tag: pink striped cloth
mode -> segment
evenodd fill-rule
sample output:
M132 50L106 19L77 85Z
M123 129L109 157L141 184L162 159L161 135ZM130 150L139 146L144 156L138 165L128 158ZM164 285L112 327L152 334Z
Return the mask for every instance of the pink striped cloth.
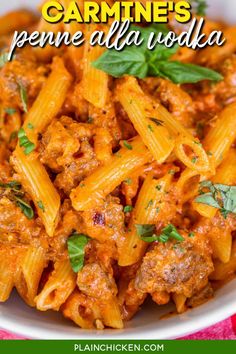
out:
M186 337L185 337L181 339L204 340L212 340L216 339L221 340L231 340L236 339L236 315L235 315L230 318L217 324L206 329ZM2 330L0 330L0 340L21 339L27 339L18 335Z

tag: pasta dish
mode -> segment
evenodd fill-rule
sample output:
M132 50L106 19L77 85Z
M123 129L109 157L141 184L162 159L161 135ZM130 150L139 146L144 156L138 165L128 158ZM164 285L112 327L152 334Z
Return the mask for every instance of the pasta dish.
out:
M50 24L27 10L18 10L0 17L0 271L0 302L6 302L14 287L28 305L40 311L57 310L83 329L121 328L142 308L146 299L151 298L158 306L173 302L179 314L212 298L218 288L233 278L236 270L236 55L236 27L231 27L205 19L204 32L209 33L214 30L223 31L226 42L223 46L209 46L200 51L174 45L171 49L159 44L153 51L148 51L142 46L129 46L120 52L99 46L91 46L87 41L80 47L62 45L58 48L46 44L44 48L27 46L16 51L12 61L6 60L14 30L68 32L82 31L87 39L97 28L106 31L110 24L86 24L74 22ZM152 30L157 33L171 30L179 34L188 24L178 24L170 12L168 25L148 24L131 24L131 30L139 30L145 39ZM195 8L197 18L204 16L204 8ZM70 5L70 0L59 0L65 9ZM83 8L83 1L76 2Z

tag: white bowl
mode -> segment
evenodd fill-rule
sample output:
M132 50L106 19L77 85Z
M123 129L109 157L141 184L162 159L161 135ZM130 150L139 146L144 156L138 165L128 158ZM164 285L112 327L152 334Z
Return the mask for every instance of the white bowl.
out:
M6 304L0 304L0 326L5 329L12 331L28 338L51 339L103 339L107 338L114 339L167 339L180 337L197 331L207 327L225 319L236 312L236 279L218 291L212 300L201 306L185 313L160 320L160 316L167 313L171 310L171 306L158 307L151 303L147 303L131 322L129 322L124 330L112 330L98 331L84 330L80 329L67 320L59 313L51 312L43 313L30 308L14 293ZM209 12L213 18L222 19L231 23L236 23L236 3L231 0L207 0L210 5ZM39 0L12 0L0 4L0 13L22 6L34 6L38 4Z

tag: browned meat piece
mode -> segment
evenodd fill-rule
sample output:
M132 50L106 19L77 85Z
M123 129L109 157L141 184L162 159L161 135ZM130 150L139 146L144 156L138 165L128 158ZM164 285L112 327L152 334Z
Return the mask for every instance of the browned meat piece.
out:
M77 280L77 284L80 290L86 295L93 298L98 299L101 301L106 301L110 299L117 294L117 288L113 278L110 274L105 272L99 264L95 263L91 263L84 266L82 270L78 273Z
M0 84L1 98L7 106L17 108L23 109L20 93L20 84L24 87L27 93L27 97L30 105L36 97L45 81L46 77L47 70L43 67L38 65L35 59L29 50L24 50L21 54L17 54L17 58L14 60L4 65L0 72Z
M135 285L136 289L143 292L152 294L156 292L160 292L165 291L169 293L174 292L190 297L207 285L209 274L214 270L211 255L210 257L211 252L206 238L197 235L193 238L188 238L188 235L185 235L185 241L179 244L170 241L165 244L161 243L156 244L153 249L146 253L135 280ZM184 236L184 232L180 233Z
M93 126L89 124L79 123L68 117L64 116L58 120L54 120L43 135L42 139L40 159L42 163L48 166L54 172L58 173L55 182L56 186L67 194L78 185L80 181L93 172L98 167L99 163L97 159L91 142L93 135Z
M119 198L108 196L102 205L96 208L83 212L82 214L85 226L86 233L98 241L103 242L107 240L111 240L115 241L118 245L123 240L124 236L124 218L123 207L120 203Z
M29 243L37 244L37 240L33 238L39 238L41 232L42 226L35 220L29 220L23 213L20 208L13 202L3 195L0 199L0 226L1 242L6 241L15 242L19 242L25 244L31 244Z

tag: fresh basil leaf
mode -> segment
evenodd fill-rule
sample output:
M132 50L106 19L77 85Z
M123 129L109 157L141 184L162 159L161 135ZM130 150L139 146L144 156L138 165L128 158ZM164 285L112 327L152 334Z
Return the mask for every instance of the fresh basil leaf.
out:
M114 77L120 77L126 74L132 75L141 78L146 78L148 70L148 65L144 53L135 47L126 47L120 52L112 49L104 52L97 60L92 63L93 67L103 71Z
M193 6L196 11L197 15L201 16L205 16L206 15L206 11L208 6L206 0L192 0L189 2L191 2Z
M147 237L152 237L153 234L155 229L155 225L151 224L137 224L135 225L136 229L138 235L146 238Z
M198 196L195 200L196 203L205 204L209 206L211 206L218 209L219 207L220 209L220 206L218 202L216 201L212 195L212 193L205 193L205 194Z
M177 84L192 83L196 83L203 80L218 81L223 79L222 75L210 69L196 65L183 63L176 61L162 61L157 63L157 74L172 81Z
M84 264L85 248L90 239L87 235L75 233L69 237L67 241L67 245L70 262L72 268L75 273L79 272L83 267Z
M25 216L29 219L33 219L34 215L34 212L31 206L22 199L16 196L15 195L15 199L17 203L17 204L21 209Z
M220 184L214 184L209 181L205 181L200 184L200 191L201 195L196 198L195 202L204 204L209 205L216 208L220 210L221 214L226 218L229 213L236 213L236 186L231 186ZM209 192L202 192L207 189Z

